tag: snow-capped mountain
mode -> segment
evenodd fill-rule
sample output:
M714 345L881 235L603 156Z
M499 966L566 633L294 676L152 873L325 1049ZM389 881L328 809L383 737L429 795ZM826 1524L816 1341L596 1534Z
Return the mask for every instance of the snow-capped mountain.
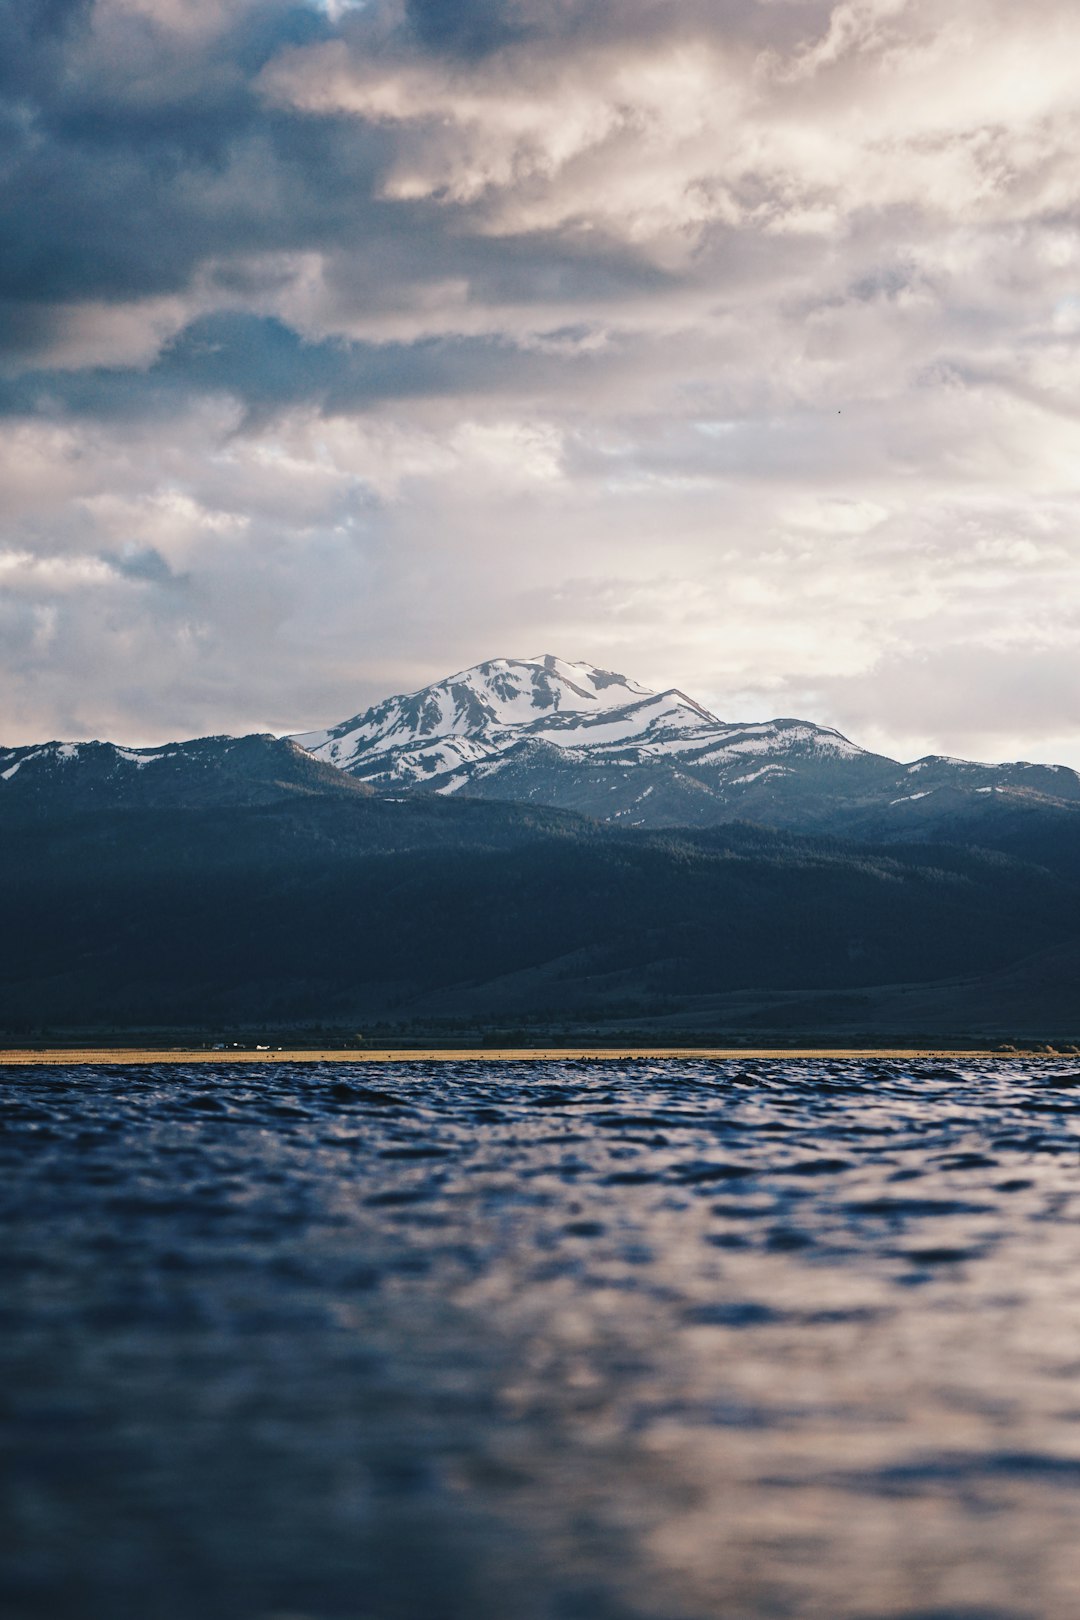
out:
M444 794L520 800L577 810L606 820L646 826L709 825L736 817L810 827L855 825L889 810L888 822L917 825L960 808L981 808L972 796L997 794L1080 803L1080 775L1065 767L1020 764L989 766L932 756L908 766L861 749L835 730L792 718L747 724L723 722L677 688L656 693L621 675L546 655L535 659L492 659L413 694L396 696L327 730L297 735L294 740L322 760L383 791L421 788Z
M933 756L905 765L862 749L833 729L786 717L752 724L724 722L677 688L656 693L617 673L546 657L490 660L410 695L395 696L328 730L294 736L210 737L141 750L104 742L55 742L0 751L0 814L15 819L95 810L268 804L300 795L375 795L394 800L418 790L447 799L502 801L583 813L600 821L635 827L710 827L737 820L860 837L947 837L976 842L990 822L1037 806L1080 811L1080 775L1067 767L1029 764L989 765Z
M562 749L608 747L638 740L653 746L715 722L711 715L679 691L657 694L620 675L547 656L528 660L498 659L486 662L413 694L396 696L328 730L297 735L294 740L324 760L365 779L452 792L491 773L506 753L527 739Z

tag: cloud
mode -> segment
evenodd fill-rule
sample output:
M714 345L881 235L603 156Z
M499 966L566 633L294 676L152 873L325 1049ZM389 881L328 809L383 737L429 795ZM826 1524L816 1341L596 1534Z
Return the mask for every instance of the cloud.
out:
M550 648L687 688L723 713L806 712L884 747L1080 756L1076 687L1080 569L1076 367L1080 342L1080 122L1073 82L1080 18L1064 0L960 0L944 12L928 0L371 0L362 6L277 0L0 0L0 218L6 246L0 267L0 635L6 740L92 732L148 742L183 731L310 726L489 654Z
M557 228L608 232L668 257L699 242L711 224L813 235L842 228L859 210L912 205L924 213L983 220L1074 203L1078 183L1067 152L1078 121L1069 60L1080 39L1080 21L1059 6L1044 32L1025 15L973 3L953 10L944 26L928 5L898 0L847 0L821 15L823 32L791 47L761 45L760 6L726 7L711 24L689 7L671 7L667 32L659 33L655 9L621 12L607 32L569 27L555 38L512 27L498 7L488 49L466 55L373 49L367 32L282 51L261 73L269 101L316 115L340 114L397 131L397 151L381 183L385 197L475 208L475 227L498 235ZM468 8L457 19L470 28Z
M178 578L161 552L155 546L127 546L120 555L107 555L101 559L126 579L159 586L177 584Z

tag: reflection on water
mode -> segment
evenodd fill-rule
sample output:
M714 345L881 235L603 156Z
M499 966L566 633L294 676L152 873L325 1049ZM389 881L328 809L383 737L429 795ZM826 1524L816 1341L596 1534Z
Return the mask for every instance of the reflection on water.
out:
M21 1070L0 1079L0 1376L4 1554L0 1610L20 1620L691 1620L1075 1620L1080 1613L1080 1078L1068 1060L957 1063L797 1061L281 1068Z

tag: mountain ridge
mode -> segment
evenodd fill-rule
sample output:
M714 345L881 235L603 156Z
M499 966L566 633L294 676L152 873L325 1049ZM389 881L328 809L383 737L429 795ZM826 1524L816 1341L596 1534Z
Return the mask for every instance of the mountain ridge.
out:
M1066 967L1041 989L1036 966L1005 986L1011 1019L1035 1008L1043 1028L1077 1037L1080 1013L1068 967L1080 949L1080 801L1040 790L1080 779L1049 767L1002 768L928 757L907 767L859 749L837 733L792 719L729 728L680 692L653 694L614 673L552 661L490 665L479 683L457 677L323 733L317 748L364 730L368 756L453 745L464 787L432 792L431 773L359 777L288 737L204 738L153 749L59 742L0 751L0 898L8 926L0 942L0 1025L186 1023L227 1020L520 1016L531 1019L743 1019L747 1027L816 1028L818 1021L882 1016L919 1031L918 1017L988 1019L997 993L989 978L978 992L950 984L1061 950ZM940 985L904 1014L909 985Z
M547 654L535 659L491 659L410 694L399 694L323 731L293 734L293 740L318 758L381 790L414 790L541 803L639 827L715 825L735 818L848 833L922 836L926 827L965 810L987 819L975 796L998 794L1080 807L1080 774L1068 767L1021 761L992 765L934 754L906 764L861 748L835 729L792 717L754 722L724 722L676 687L655 693L620 674Z
M848 838L997 842L1001 825L1039 810L1071 817L1080 812L1080 774L1066 766L1021 761L995 765L932 754L906 764L862 748L834 729L793 717L726 723L677 687L655 692L619 673L547 654L535 659L492 659L414 692L392 696L336 726L289 736L207 737L142 749L106 742L52 742L0 750L0 816L111 808L200 806L215 803L266 803L287 795L374 794L395 800L421 793L450 800L497 801L570 812L604 823L647 830L714 827L737 821Z
M219 735L168 743L154 748L133 749L105 741L47 743L0 750L0 817L51 816L68 812L268 804L289 796L343 795L348 799L371 796L370 787L322 762L290 740L264 733L237 738Z

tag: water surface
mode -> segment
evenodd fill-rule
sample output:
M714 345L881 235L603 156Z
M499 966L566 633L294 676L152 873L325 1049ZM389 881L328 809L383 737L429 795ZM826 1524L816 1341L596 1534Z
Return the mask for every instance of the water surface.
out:
M1080 1607L1080 1071L1075 1059L966 1062L715 1061L285 1067L24 1069L0 1077L0 1446L3 1452L1 1612L19 1620L766 1620L1076 1620Z

